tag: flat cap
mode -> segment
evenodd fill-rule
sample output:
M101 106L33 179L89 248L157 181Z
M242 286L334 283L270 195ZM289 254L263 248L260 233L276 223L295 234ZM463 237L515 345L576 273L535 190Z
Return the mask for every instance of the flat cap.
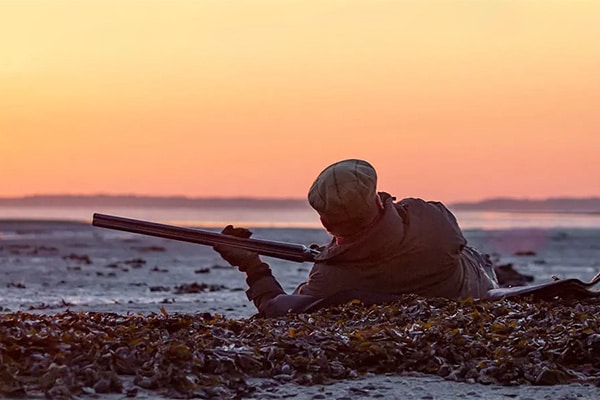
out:
M358 159L348 159L334 163L323 170L318 176L310 188L308 195L309 204L331 225L344 225L353 224L359 226L365 221L370 222L378 212L378 207L376 202L377 190L377 175L373 166L366 161Z

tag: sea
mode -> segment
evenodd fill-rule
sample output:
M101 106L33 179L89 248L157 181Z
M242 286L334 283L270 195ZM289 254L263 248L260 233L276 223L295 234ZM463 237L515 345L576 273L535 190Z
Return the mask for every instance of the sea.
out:
M124 206L118 207L64 206L0 206L0 220L77 221L90 224L94 213L98 213L143 220L184 226L205 227L220 227L230 224L236 226L270 228L322 228L318 216L309 206L283 207L205 207L201 208L181 207L140 207ZM571 228L600 229L600 213L559 213L537 212L509 212L452 210L463 230L497 230L531 228L549 229L554 228Z

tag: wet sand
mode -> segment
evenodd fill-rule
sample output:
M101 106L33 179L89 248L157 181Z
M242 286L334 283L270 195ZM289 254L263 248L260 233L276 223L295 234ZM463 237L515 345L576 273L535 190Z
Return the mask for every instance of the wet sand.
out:
M66 222L0 221L0 305L2 313L20 311L49 314L71 311L82 311L154 314L163 309L169 313L191 313L206 312L236 319L250 318L256 311L246 298L244 276L224 263L209 247L92 227L87 224ZM570 398L591 399L600 396L600 388L588 385L516 386L486 385L448 381L436 376L371 375L328 385L304 386L267 379L256 380L251 383L257 387L254 398L337 399L397 398L408 399L469 398L565 399ZM536 283L551 281L552 276L589 280L600 268L600 229L530 229L495 231L465 231L469 244L493 255L499 265L510 263L520 272L533 275ZM327 242L327 235L319 229L263 229L255 229L254 237L306 244ZM290 292L307 276L310 265L265 258L286 290ZM161 398L153 392L141 390L137 393L139 398ZM108 397L121 398L125 395L112 395Z

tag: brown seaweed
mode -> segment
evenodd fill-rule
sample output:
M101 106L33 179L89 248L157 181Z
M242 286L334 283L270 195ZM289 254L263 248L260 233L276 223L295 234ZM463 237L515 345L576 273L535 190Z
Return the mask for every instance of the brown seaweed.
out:
M0 395L23 396L40 391L50 398L65 398L103 393L123 393L132 398L140 387L171 397L243 397L254 389L246 380L252 377L272 378L276 381L310 385L354 378L366 373L423 373L441 376L448 380L505 385L547 385L578 382L600 385L600 300L593 299L576 302L563 300L544 301L525 298L496 301L452 301L407 295L400 301L384 305L366 307L357 302L321 310L312 314L297 314L275 319L252 318L236 320L206 313L190 314L169 314L162 308L158 314L75 313L71 312L49 315L19 312L0 315Z

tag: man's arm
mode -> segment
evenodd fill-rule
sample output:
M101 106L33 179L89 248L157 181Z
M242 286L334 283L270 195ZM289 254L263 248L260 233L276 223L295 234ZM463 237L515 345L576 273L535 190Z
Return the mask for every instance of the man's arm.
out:
M213 247L230 265L238 267L241 271L246 273L246 281L249 287L246 293L249 300L254 303L260 315L264 317L275 317L284 315L288 313L296 313L303 312L307 307L318 299L312 296L294 294L288 295L273 275L269 265L261 260L258 253L226 245L218 245ZM246 228L235 228L229 225L221 233L228 235L249 238L252 233Z
M303 312L311 305L318 301L318 298L311 296L296 294L286 294L282 287L272 274L269 265L261 261L261 264L246 269L247 278L246 281L249 287L246 293L249 300L253 302L260 316L269 318L282 316L289 313L299 313Z

